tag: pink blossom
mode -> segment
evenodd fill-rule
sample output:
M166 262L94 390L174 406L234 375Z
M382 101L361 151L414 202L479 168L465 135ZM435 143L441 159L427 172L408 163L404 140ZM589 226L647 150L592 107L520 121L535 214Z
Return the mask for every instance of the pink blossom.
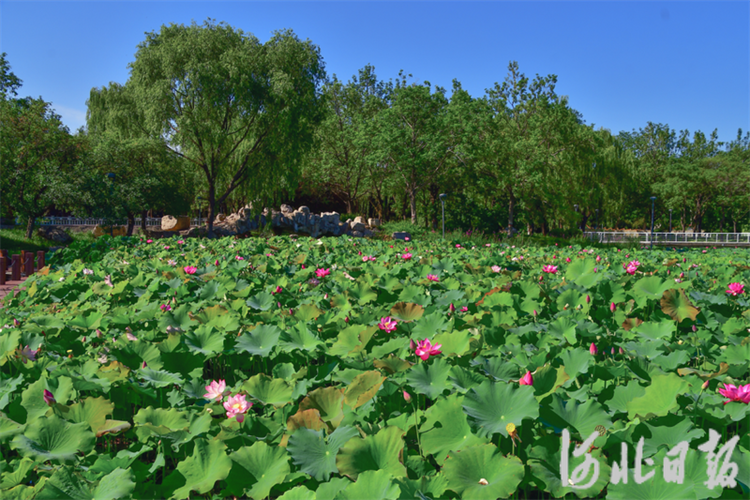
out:
M533 384L533 377L530 371L526 371L528 372L519 380L519 385L527 385L532 386Z
M167 304L162 304L160 307L163 312L170 311L171 311L171 306Z
M543 270L543 272L552 274L556 274L558 270L557 266L547 265L545 265L542 270Z
M275 291L272 292L272 295L277 294L282 292L283 290L281 286L277 286L275 290Z
M383 330L387 333L390 333L396 330L398 322L394 318L388 317L383 317L378 325L379 329Z
M598 264L601 260L601 257L598 255L597 254L596 261Z
M460 309L460 312L466 312L468 311L468 307L466 306L465 306Z
M197 268L193 266L188 266L184 267L184 272L191 275L196 273L197 272Z
M626 268L626 272L631 275L634 275L637 270L637 267L633 266L629 266Z
M411 400L411 396L408 392L404 390L403 392L403 396L406 402L409 403Z
M566 257L565 261L567 262L565 263L570 263L571 261L572 260L568 257Z
M184 240L179 240L178 239L177 244L184 244Z
M316 276L319 278L326 276L330 274L330 268L327 269L319 268L315 271Z
M590 300L590 295L587 295L586 298L586 303L589 304L591 299Z
M594 343L592 342L589 350L592 355L596 355L598 352L598 350Z
M491 268L493 272L497 273L501 272L501 270L500 266L494 265Z
M744 285L740 283L732 283L728 285L728 290L725 292L733 296L736 296L744 293Z
M724 388L718 389L718 392L723 396L729 398L728 400L724 402L725 406L729 402L741 402L746 404L750 404L750 384L736 386L724 383Z
M170 248L169 246L165 245L164 244L164 248L165 250L169 250Z
M36 360L36 356L41 349L33 350L30 349L29 345L27 345L20 351L22 361L25 365L27 362L27 360L34 361Z
M146 243L150 243L149 244L153 242L153 241L152 239L148 239L146 242Z
M215 266L219 266L219 261L218 258L215 262Z
M427 280L437 282L439 281L439 279L436 275L432 274L428 274L427 276Z
M49 406L51 406L56 403L55 397L54 396L49 390L45 389L44 388L43 394L43 398L45 403Z
M246 396L242 394L237 394L237 395L229 397L223 404L226 411L226 415L228 419L236 417L237 421L241 423L244 421L244 415L253 404L245 400Z
M410 253L406 253L402 255L402 257L404 260L408 260L412 258L412 254Z
M234 258L239 261L244 260L244 257L243 257L239 255L238 255Z
M225 380L221 380L217 381L213 380L209 385L205 386L206 394L204 394L204 398L211 400L215 400L220 403L225 393L226 388L226 384Z
M455 307L453 303L452 302L449 306L449 312L451 313L455 312Z
M616 308L616 306L614 302L611 302L610 309L610 311L614 313Z
M424 361L428 360L430 356L435 356L442 353L439 349L443 346L441 344L433 345L431 343L427 338L415 345L415 354L421 358Z

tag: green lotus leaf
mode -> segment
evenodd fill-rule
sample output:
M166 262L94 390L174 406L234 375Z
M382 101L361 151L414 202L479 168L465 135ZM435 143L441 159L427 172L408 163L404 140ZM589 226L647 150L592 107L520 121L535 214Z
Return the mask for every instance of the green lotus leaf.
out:
M433 345L438 344L442 346L440 350L444 356L463 355L470 350L470 342L473 338L472 334L467 330L460 330L462 331L444 332L439 334L434 337L432 341Z
M638 301L639 305L643 305L649 299L656 300L660 299L665 290L669 288L669 284L665 284L663 280L657 276L643 277L634 283L632 289L634 295Z
M15 378L7 378L7 379L0 377L0 410L4 409L9 403L11 394L13 394L21 383L22 383L24 378L22 374Z
M417 393L422 394L433 400L443 393L443 391L449 388L448 378L450 374L451 366L444 358L435 358L430 362L421 362L415 365L409 370L406 373L407 382L412 386Z
M668 320L659 322L647 321L642 323L631 330L636 333L645 341L669 341L676 330L676 325Z
M444 307L448 307L452 302L455 305L461 301L465 297L465 293L460 290L450 290L440 294L436 294L434 299L435 305Z
M38 418L28 424L23 434L16 435L11 443L11 447L18 450L23 455L30 456L42 461L49 460L61 462L75 460L76 453L80 452L87 453L93 449L96 439L86 423L72 424L53 415L46 418Z
M162 370L155 370L147 366L146 368L142 368L138 370L138 376L146 381L148 384L158 388L174 385L182 385L183 380L178 374Z
M74 317L68 320L68 325L72 326L76 326L87 330L99 328L102 319L104 315L102 312L97 311L93 311L90 315L86 316L80 315Z
M662 312L663 312L679 323L688 318L695 321L700 310L693 306L685 293L684 289L670 289L663 292L663 296L660 302Z
M279 344L282 350L286 352L290 352L294 350L299 350L309 352L316 350L322 343L318 336L309 330L305 324L300 322L293 326L282 331Z
M514 303L512 294L506 292L502 292L500 288L493 289L494 293L485 294L484 298L476 304L488 309L499 306L506 307L512 307Z
M18 434L22 433L25 427L25 426L14 421L4 415L5 414L0 413L0 442L4 442Z
M482 364L482 369L486 374L491 376L495 380L508 382L514 379L518 379L518 373L517 366L500 357L491 357L484 360Z
M210 281L203 286L199 289L198 298L202 300L206 300L213 299L217 294L220 285L215 281Z
M413 364L413 363L402 359L392 355L382 359L376 359L372 362L374 366L385 371L389 374L392 374L408 370Z
M322 313L322 312L319 308L312 304L303 304L297 308L294 312L294 318L300 321L305 322L309 322L314 320L318 318Z
M132 427L130 423L126 421L114 420L107 419L99 428L95 429L95 433L97 438L102 436L106 434L117 434L120 432L128 430Z
M190 425L187 412L173 408L167 409L150 407L140 409L133 418L136 428L136 432L142 441L152 434L163 436L176 431L186 431Z
M267 292L261 292L258 294L253 296L246 301L247 306L257 310L266 311L275 305L276 301L274 298L274 296Z
M611 412L618 411L616 412L626 413L628 412L627 405L629 402L644 395L646 392L646 388L640 385L637 380L630 380L627 384L623 384L615 386L613 397L605 402L606 406L610 409Z
M210 358L223 351L224 347L224 335L210 326L202 325L199 327L186 333L182 337L185 344L191 352L198 353Z
M657 375L652 377L651 384L645 388L645 394L628 402L626 405L628 412L628 418L632 420L636 415L646 419L650 416L663 416L678 407L677 396L688 391L688 382L673 373L664 375Z
M261 373L253 376L242 385L243 390L247 391L251 396L266 405L282 406L291 402L292 396L293 388L286 380L280 379L275 379L267 375Z
M373 398L386 378L379 371L369 371L356 376L354 379L347 387L344 394L344 402L354 409L360 407Z
M509 497L516 489L524 474L524 466L516 456L504 457L493 444L485 444L464 449L459 453L454 454L447 460L441 472L446 476L449 489L453 491L463 499L470 500L483 500Z
M566 271L566 280L586 289L590 289L602 279L604 273L595 273L593 269L597 267L597 262L593 259L584 259L571 262Z
M428 314L417 320L411 333L411 338L421 340L425 338L432 338L435 334L448 329L449 323L444 312L438 311L431 314Z
M287 491L276 500L316 500L316 491L311 490L304 486L297 486Z
M538 441L537 445L532 448L528 462L531 472L531 480L539 488L551 494L555 498L562 498L571 493L582 499L596 498L607 484L610 477L611 467L599 448L576 458L573 454L577 444L571 442L568 452L568 475L570 479L577 468L583 464L588 456L597 461L599 465L599 474L595 482L587 488L576 488L562 485L561 462L561 439L554 434ZM584 486L591 480L593 473L593 466L589 474L577 486Z
M3 465L10 466L10 470L2 473L0 481L0 498L4 498L2 492L23 483L29 471L33 470L35 463L34 459L26 458L11 460ZM4 467L0 467L1 470Z
M424 308L418 304L402 302L398 302L390 309L390 315L401 321L410 322L420 319L424 313Z
M340 331L336 341L328 350L329 356L355 356L364 351L370 341L378 330L376 326L367 327L363 325L353 325Z
M364 305L370 302L377 300L378 295L374 290L367 285L363 283L358 283L358 284L346 290L346 294L351 300L356 300L359 305Z
M211 440L198 439L195 443L195 447L191 456L177 464L177 469L174 474L180 474L184 483L172 493L171 498L176 499L190 498L192 492L203 494L213 490L216 482L226 479L232 466L232 462L225 452L226 448L223 442L215 439Z
M21 331L18 329L5 329L8 333L0 335L0 354L0 366L4 365L8 360L15 356L15 352L19 345L21 337Z
M589 399L582 403L570 400L566 401L561 398L558 394L554 394L549 405L543 405L540 410L540 417L555 427L573 429L577 430L582 438L585 439L600 425L607 429L612 426L612 422L609 416L601 405L593 399Z
M690 354L686 351L683 350L679 351L674 351L665 356L663 355L654 358L653 363L661 367L665 371L675 371L677 368L686 364L690 361Z
M407 499L438 498L445 498L444 494L448 487L446 478L444 474L439 474L432 476L423 476L415 480L407 478L398 478L393 482L398 485L401 491L400 499Z
M481 383L487 379L479 373L458 365L452 366L450 371L449 380L453 385L454 389L459 393L463 394L473 387Z
M334 387L323 387L310 392L300 403L299 408L300 411L311 409L319 410L320 418L325 422L330 422L335 428L343 418L344 390Z
M557 319L549 324L549 334L559 340L566 340L571 345L575 345L578 343L578 339L576 335L576 330L577 324L568 317L562 317Z
M717 357L717 361L722 361L730 365L746 365L750 359L750 342L746 342L739 345L730 345L726 347L721 354Z
M178 328L184 331L187 331L198 322L190 317L191 309L190 304L182 304L174 310L162 315L159 320L159 329L163 331L168 327Z
M47 387L46 381L44 378L40 378L28 386L21 394L21 406L26 410L27 416L26 421L29 422L45 414L49 411L49 407L43 399L44 391ZM57 402L66 403L61 399Z
M565 370L565 365L555 368L548 364L537 369L533 374L533 386L536 398L539 402L550 394L554 392L568 381L570 377Z
M263 442L257 442L249 447L245 446L229 455L233 463L230 474L226 479L229 490L240 496L247 496L255 500L260 500L268 497L272 487L283 482L290 470L288 454L283 448L270 446Z
M470 418L470 422L475 426L480 437L491 435L500 432L503 436L508 437L506 425L512 422L518 429L522 424L523 419L536 419L539 415L539 405L534 396L533 387L529 386L514 387L510 384L487 381L473 388L466 394L463 405L464 410Z
M449 453L479 444L483 444L485 440L481 439L472 433L462 406L464 398L454 393L444 399L439 399L425 413L426 420L422 424L420 428L420 435L422 450L426 453L434 455L438 463L442 464Z
M581 374L587 373L589 367L594 360L588 349L578 348L566 350L559 356L565 368L565 372L569 375L571 379L574 379Z
M36 498L42 500L113 500L130 497L135 487L131 472L118 468L100 479L97 485L92 489L88 482L74 473L71 468L63 467L56 470L50 479L46 482Z
M252 355L267 356L278 343L282 331L274 325L261 325L247 333L243 333L238 339L236 343L237 350L248 353Z
M586 295L575 289L569 288L561 293L559 297L557 298L556 303L558 310L565 310L567 305L567 309L576 309L579 305L583 311L588 311L589 305L586 301Z
M116 405L103 397L98 398L87 398L78 403L71 405L65 416L67 420L77 423L86 422L92 431L96 433L105 423L107 415L111 415Z
M322 430L316 430L301 428L294 432L290 438L287 448L295 465L302 471L310 475L319 481L328 481L331 474L338 473L336 465L336 457L340 448L350 439L359 434L356 428L351 426L343 426L338 428L325 439Z
M334 500L359 500L363 499L374 500L395 500L399 498L400 492L399 486L393 482L393 478L391 474L384 470L377 471L366 471L360 474L355 483L351 483L343 490L337 494Z
M397 427L390 426L381 429L377 434L368 436L364 439L352 438L340 449L336 459L336 464L340 473L355 481L361 472L382 470L396 477L406 477L406 469L401 461L404 444L403 439L403 431Z

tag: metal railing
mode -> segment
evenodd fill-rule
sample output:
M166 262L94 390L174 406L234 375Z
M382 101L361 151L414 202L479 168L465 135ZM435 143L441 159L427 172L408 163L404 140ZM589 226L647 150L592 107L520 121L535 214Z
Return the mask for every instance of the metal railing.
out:
M653 243L661 245L677 244L698 245L708 246L715 245L750 245L750 232L740 233L715 233L693 232L654 232L653 237ZM644 244L652 244L651 231L590 231L583 234L589 239L600 243L619 243L636 242Z
M37 224L42 225L69 226L89 226L104 225L107 223L104 219L90 218L66 217L49 216L37 219ZM162 219L149 217L146 220L146 226L160 226ZM198 226L206 222L206 218L191 218L191 227ZM135 227L141 227L141 217L135 218ZM16 221L17 226L20 222L17 216Z

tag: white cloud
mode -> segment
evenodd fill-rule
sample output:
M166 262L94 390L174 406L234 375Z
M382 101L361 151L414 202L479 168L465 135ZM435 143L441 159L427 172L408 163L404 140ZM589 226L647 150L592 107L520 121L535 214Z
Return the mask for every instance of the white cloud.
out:
M71 133L75 133L81 126L85 126L86 122L86 112L80 110L59 105L53 104L53 108L62 118L62 122L69 127Z

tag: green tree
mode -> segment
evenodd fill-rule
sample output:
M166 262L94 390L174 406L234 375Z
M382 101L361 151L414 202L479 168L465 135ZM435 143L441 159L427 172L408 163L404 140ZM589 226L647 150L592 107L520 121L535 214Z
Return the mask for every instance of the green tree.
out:
M0 54L0 99L6 99L10 97L10 95L17 96L17 89L21 87L22 81L11 71L9 63L7 60L7 53L4 52Z
M254 37L223 23L217 24L209 20L203 24L162 26L160 32L150 32L139 46L126 87L130 90L149 137L163 137L168 148L203 173L208 204L208 232L212 236L215 207L222 204L230 194L244 184L253 201L270 200L294 191L299 174L301 159L312 143L314 128L322 116L319 87L326 74L319 49L309 41L301 41L290 31L279 31L263 45Z

